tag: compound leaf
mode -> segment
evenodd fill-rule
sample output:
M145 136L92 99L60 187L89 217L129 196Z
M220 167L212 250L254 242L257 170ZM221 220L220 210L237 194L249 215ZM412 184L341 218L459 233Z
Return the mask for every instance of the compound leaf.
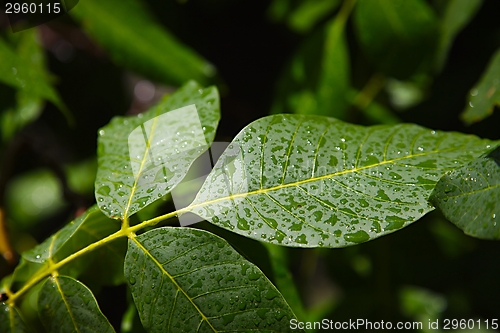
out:
M500 106L500 48L494 55L478 84L471 90L469 98L469 103L461 115L462 121L467 124L472 124L490 116L493 112L495 105Z
M129 69L139 72L149 77L168 84L180 85L187 81L192 79L205 84L215 73L215 68L191 49L177 40L174 36L158 23L145 7L143 1L131 0L109 0L105 1L93 0L80 1L70 13L74 17L78 19L83 27L110 55L116 63L124 66Z
M489 149L492 142L469 135L433 131L416 125L406 124L365 127L346 123L327 117L295 115L274 115L257 120L243 129L225 151L206 180L192 204L182 211L190 211L217 225L254 239L290 246L307 247L342 247L370 240L403 228L433 209L427 200L437 182L444 173L478 157Z
M145 233L129 240L129 248L125 261L125 272L143 325L148 332L208 332L237 331L268 332L291 332L290 321L295 316L278 291L257 267L246 260L233 249L229 245L225 240L206 231L184 228L160 228Z
M431 200L437 207L441 209L446 218L463 230L466 234L480 238L489 239L500 239L500 148L497 148L493 153L486 157L482 157L467 164L461 168L452 171L441 178L433 192Z
M131 117L116 117L99 131L98 146L98 168L95 185L98 206L106 215L112 218L123 219L127 218L147 205L162 197L183 179L193 161L205 151L213 140L220 116L218 91L215 87L202 89L196 82L190 82L155 107L143 114Z
M99 309L97 302L92 293L88 288L78 281L72 278L64 276L57 276L47 278L40 291L38 298L38 309L41 321L48 332L93 332L98 333L115 332L113 328L106 318Z
M30 331L24 322L20 314L17 309L13 306L9 305L5 303L0 303L0 332L7 333L29 333Z

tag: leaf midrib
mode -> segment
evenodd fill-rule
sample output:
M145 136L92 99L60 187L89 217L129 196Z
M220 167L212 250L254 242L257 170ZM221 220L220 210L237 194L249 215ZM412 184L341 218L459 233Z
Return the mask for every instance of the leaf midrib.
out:
M438 151L432 151L419 154L413 154L389 160L385 160L376 164L361 167L357 167L350 169L328 174L323 176L313 177L306 179L286 184L278 184L278 185L263 189L263 188L244 193L240 193L195 204L192 204L184 208L177 211L178 215L185 212L189 212L196 208L210 205L219 202L244 197L262 194L273 191L283 189L283 188L294 187L316 181L326 179L337 177L343 175L360 171L392 163L403 160L417 157L428 156L433 154L454 151L463 148L463 146L460 147L455 147ZM196 202L196 197L193 202Z
M58 278L57 276L53 278L54 280L54 282L57 286L58 290L65 305L67 309L67 311L70 317L74 327L77 332L81 332L80 331L78 327L75 323L76 322L70 307L65 296L58 280Z
M212 325L208 319L208 318L194 302L193 300L184 290L177 282L174 277L165 270L163 266L149 251L149 250L144 247L135 237L130 238L154 263L172 282L176 286L177 290L181 292L189 301L192 305L202 317L202 322L205 321L209 325L213 332L218 332Z
M147 160L147 157L150 152L151 144L151 139L154 135L158 120L158 110L156 115L153 119L153 122L151 126L150 133L147 140L146 144L146 148L143 154L140 167L135 178L133 186L132 186L128 201L125 207L123 214L123 218L127 220L130 207L131 207L133 198L137 189L137 185L142 172ZM140 125L140 126L144 126L144 123Z

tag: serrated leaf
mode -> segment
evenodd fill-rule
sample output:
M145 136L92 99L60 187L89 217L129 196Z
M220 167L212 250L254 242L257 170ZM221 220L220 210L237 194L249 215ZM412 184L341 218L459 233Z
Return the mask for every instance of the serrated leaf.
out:
M110 55L116 63L143 74L149 77L168 84L180 85L189 80L194 80L206 84L215 73L215 68L191 49L177 40L174 36L158 23L146 8L144 2L133 0L109 0L105 1L93 0L86 0L81 2L69 13L79 21L83 27Z
M90 290L80 282L72 278L65 276L48 277L40 290L38 298L38 309L41 321L48 332L93 332L98 333L115 332L113 328L99 308L96 300Z
M83 214L37 246L28 251L24 252L21 256L26 260L36 263L45 264L49 262L56 263L64 259L70 255L87 246L102 239L107 236L120 229L119 224L105 216L95 204ZM122 267L124 257L126 249L126 244L124 239L118 239L113 242L107 244L82 258L78 258L61 269L60 272L75 277L83 273L99 273L98 281L103 284L117 284L123 282ZM89 266L93 268L90 272L86 272Z
M418 68L420 70L423 63L430 60L437 41L437 20L432 8L425 1L419 0L359 0L354 11L354 23L361 46L367 56L379 70L388 75L401 79L409 78Z
M467 164L461 168L452 171L441 178L433 192L430 200L442 211L446 218L469 235L486 239L500 239L500 147L488 156L480 158Z
M221 238L205 231L185 228L159 228L129 240L129 249L126 257L124 269L143 325L148 332L218 332L227 331L280 332L291 332L290 321L294 315L280 294L258 268L246 260L234 250Z
M13 306L9 305L5 303L0 303L0 332L5 333L29 333L30 331L27 326L24 322L18 310Z
M215 87L202 89L196 82L190 82L155 107L145 113L132 117L116 117L99 131L98 146L98 168L95 185L96 197L99 208L109 217L114 218L125 219L166 194L183 179L194 160L206 150L213 140L220 116L218 91Z
M461 118L463 122L469 125L484 119L491 115L495 106L500 106L500 49L495 53L479 81L471 91L468 100L468 104L461 115Z
M185 211L190 211L217 225L254 239L290 246L307 247L341 247L367 241L398 230L417 220L433 209L427 200L439 178L446 172L476 158L488 150L492 142L469 135L433 131L416 125L407 124L366 127L348 124L332 118L295 115L274 115L257 120L246 127L239 133L223 154L201 188L195 200Z
M442 17L439 24L440 28L440 33L437 51L436 53L435 66L437 71L441 71L445 63L450 48L456 36L469 22L474 16L483 2L482 0L448 0Z

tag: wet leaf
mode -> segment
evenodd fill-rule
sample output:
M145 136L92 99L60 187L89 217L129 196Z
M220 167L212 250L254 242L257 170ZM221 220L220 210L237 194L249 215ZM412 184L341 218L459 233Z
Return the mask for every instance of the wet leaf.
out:
M417 220L433 209L427 200L437 182L444 173L478 157L489 149L492 142L469 135L433 131L416 125L407 124L366 127L348 124L332 118L295 115L274 115L257 120L243 129L225 151L208 177L193 203L186 209L217 225L254 239L288 246L307 247L342 247L367 241L398 230Z
M441 178L436 187L431 197L431 201L439 208L441 209L446 218L463 230L466 234L480 238L489 239L500 239L500 147L487 157L482 157L467 164L461 168L452 171Z
M99 333L114 332L113 328L106 318L99 309L97 302L90 290L80 282L72 278L64 276L48 277L42 288L38 297L38 309L41 321L48 332L92 332Z
M456 36L469 22L473 18L483 2L482 0L448 0L442 17L439 24L440 32L438 47L436 54L435 65L437 71L441 71L445 63L450 48Z
M430 57L437 41L437 20L432 8L425 1L419 0L358 0L354 13L356 31L362 48L366 54L378 69L387 75L402 79L407 78L421 68L422 64L426 61L431 61Z
M30 331L24 322L19 312L16 308L5 303L0 303L0 332L5 333L29 333Z
M37 246L28 251L24 252L22 255L25 260L37 263L44 264L48 262L56 263L64 259L70 255L87 246L102 239L107 236L120 229L119 224L105 216L95 204L79 217ZM117 239L116 241L107 244L82 258L78 258L62 268L60 272L75 277L83 273L89 274L94 273L98 274L98 278L94 278L103 284L117 284L123 282L122 266L126 248L126 244L124 239ZM91 266L92 270L87 271Z
M193 161L205 151L213 140L220 116L218 91L215 87L203 88L191 81L165 100L145 113L130 117L116 117L99 131L98 146L98 168L95 185L97 202L100 209L109 217L122 219L127 218L149 204L161 198L183 179Z
M129 240L129 248L125 261L125 272L143 325L148 332L211 332L232 331L275 332L291 332L290 321L295 316L277 290L256 266L246 260L227 244L225 240L205 231L185 228L160 228L145 233Z
M470 92L470 95L468 99L468 104L461 116L462 121L467 124L471 124L482 120L492 114L495 106L500 107L500 48L493 56L488 66L480 80Z
M93 0L86 0L81 2L69 13L79 21L83 27L110 55L116 63L124 66L130 70L136 71L156 80L169 84L180 85L189 80L194 80L206 84L215 73L215 68L209 63L187 46L178 41L174 36L158 23L145 7L144 2L133 0L109 0L105 1Z

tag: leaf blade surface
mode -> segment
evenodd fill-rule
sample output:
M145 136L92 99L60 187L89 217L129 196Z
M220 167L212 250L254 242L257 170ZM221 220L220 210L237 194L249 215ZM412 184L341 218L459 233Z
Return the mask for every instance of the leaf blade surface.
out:
M273 331L286 332L291 331L289 321L294 315L280 294L257 267L246 260L229 246L226 241L205 231L185 228L158 228L129 240L129 249L125 262L125 272L143 325L148 332L215 332L241 330L250 330L260 332L269 332Z
M49 332L91 332L100 333L115 332L113 328L106 318L99 309L97 302L92 293L88 288L78 281L72 278L64 276L48 277L41 290L38 299L38 309L42 323Z
M203 89L195 82L190 82L158 105L145 113L134 117L116 117L99 131L98 148L98 168L95 185L97 204L106 216L117 219L125 219L166 194L183 179L194 160L205 151L213 140L220 116L218 91L215 87Z
M6 333L29 333L30 331L27 326L24 322L19 312L15 306L11 306L5 303L0 303L0 331Z
M493 153L486 157L482 157L467 164L461 168L455 170L443 176L438 183L431 197L431 201L442 211L444 216L467 234L475 237L487 239L500 239L500 148L497 148Z
M254 239L290 246L309 247L342 247L366 241L397 230L415 221L433 209L427 200L439 178L447 171L476 158L489 149L492 142L468 135L433 131L419 126L406 124L365 127L348 124L332 118L295 115L274 115L257 120L243 129L220 158L192 204L186 209L217 225Z

